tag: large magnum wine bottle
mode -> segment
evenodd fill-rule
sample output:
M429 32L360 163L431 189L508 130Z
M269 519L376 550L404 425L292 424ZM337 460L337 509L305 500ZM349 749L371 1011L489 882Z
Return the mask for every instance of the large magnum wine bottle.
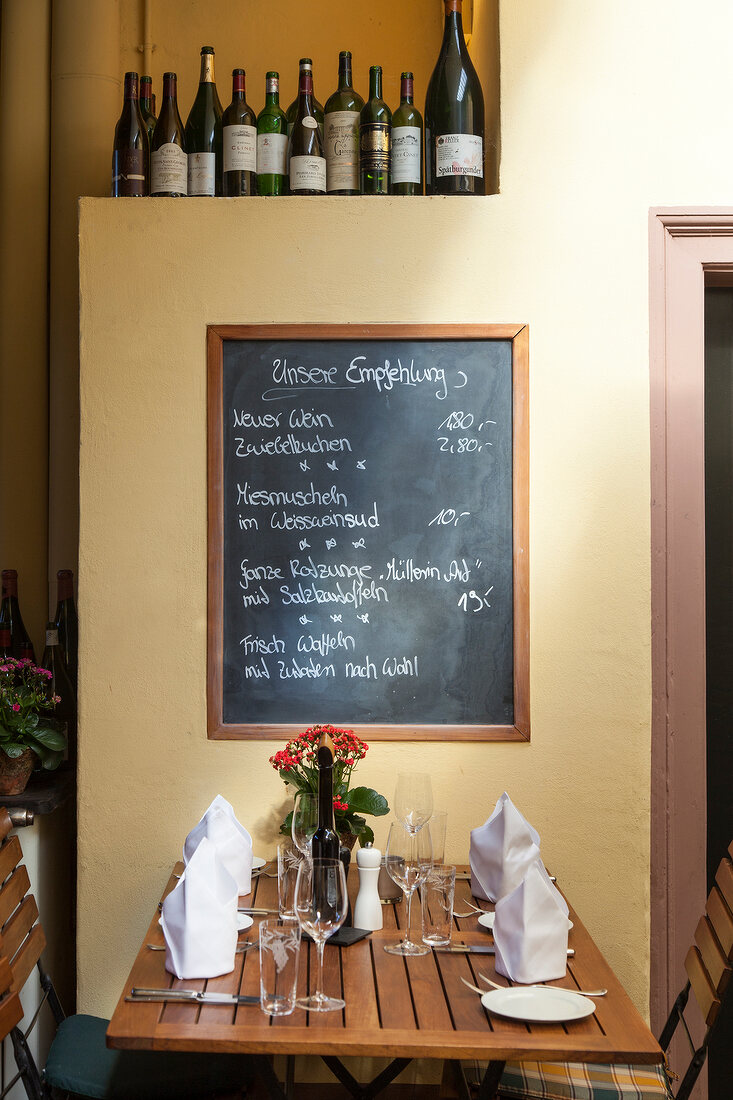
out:
M269 71L266 75L266 94L265 105L257 119L257 191L260 196L274 196L286 194L288 189L287 160L288 130L286 116L279 103L279 72Z
M2 571L2 599L0 605L0 624L10 628L11 642L11 655L19 660L25 653L35 661L32 644L23 622L20 610L18 596L18 575L16 569L7 569Z
M444 36L439 56L428 86L425 110L425 131L426 189L428 194L485 194L484 137L484 102L480 83L466 47L462 24L462 0L445 0Z
M413 96L414 81L412 72L402 72L401 77L401 100L399 108L394 112L392 119L391 175L392 195L421 195L423 190L422 147L423 128L421 115L414 105Z
M288 152L290 194L303 196L323 194L326 192L326 162L323 152L322 138L314 112L312 64L308 58L300 61L299 93L297 114L289 137Z
M115 128L113 147L111 197L146 197L150 190L150 145L147 127L140 110L138 94L138 73L126 71L124 79L124 97L122 111Z
M360 182L362 194L379 195L388 195L390 191L391 131L392 118L390 109L382 98L382 66L371 66L369 97L360 114Z
M299 94L289 106L286 112L287 128L288 137L290 137L294 125L298 110L299 98ZM320 102L316 99L312 91L312 112L318 124L322 138L323 140L324 109ZM299 64L301 73L304 67L309 68L312 74L313 68L313 63L311 58L301 58Z
M147 128L149 139L151 143L157 119L155 113L155 96L152 90L152 78L148 75L143 75L140 79L140 91L139 100L141 113Z
M338 88L327 100L324 117L324 139L327 168L327 190L329 194L346 195L359 195L359 134L360 114L365 102L352 86L352 54L348 51L342 51L339 56Z
M223 149L222 182L222 191L225 196L250 196L256 194L256 177L257 135L255 114L247 103L245 87L246 74L244 69L239 68L232 71L232 101L222 115L222 143Z
M75 693L77 689L78 673L78 618L74 600L73 583L73 572L68 569L62 569L57 572L57 603L54 624L58 631L59 642L63 648L66 665Z
M222 109L216 88L214 73L214 48L205 45L201 50L201 67L199 87L187 120L185 131L188 160L188 196L213 196L222 194Z
M151 195L166 197L182 197L187 195L187 162L185 133L177 105L177 77L175 72L165 72L163 80L163 96L160 114L157 121L151 147Z

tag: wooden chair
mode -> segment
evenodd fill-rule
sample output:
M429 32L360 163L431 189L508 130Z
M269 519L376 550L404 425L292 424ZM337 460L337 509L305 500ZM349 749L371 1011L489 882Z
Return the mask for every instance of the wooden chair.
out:
M695 940L685 959L686 983L673 1006L660 1038L660 1045L666 1053L678 1025L682 1025L691 1049L691 1059L681 1079L664 1067L621 1065L599 1065L575 1063L507 1063L499 1088L499 1096L510 1100L650 1100L687 1100L706 1060L709 1039L720 1012L722 1001L730 981L733 962L733 841L728 856L720 862L715 882L707 900L706 909L697 926ZM704 1025L704 1037L699 1047L694 1043L685 1015L691 991ZM733 1076L733 1053L730 1070Z
M30 881L18 837L10 834L12 823L6 809L0 807L0 953L9 959L0 958L0 990L8 991L0 999L0 1037L9 1033L13 1044L18 1073L10 1084L22 1079L29 1100L52 1100L60 1096L90 1097L99 1100L197 1100L225 1091L228 1096L239 1095L251 1073L246 1056L219 1054L212 1056L174 1052L117 1051L106 1048L107 1019L85 1015L65 1016L51 980L40 960L46 941L34 897L30 893ZM39 1071L27 1041L46 1001L58 1026L44 1069ZM22 1017L22 990L37 969L42 991L42 999L25 1033L17 1025Z

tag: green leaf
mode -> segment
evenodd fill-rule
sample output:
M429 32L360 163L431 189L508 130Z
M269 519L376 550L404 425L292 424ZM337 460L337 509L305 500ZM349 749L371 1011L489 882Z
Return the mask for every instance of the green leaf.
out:
M48 750L44 750L44 754L42 758L42 767L46 770L56 770L62 761L64 755L63 751L53 752Z
M370 826L365 825L363 830L359 835L359 843L362 848L369 843L374 843L374 833Z
M9 758L14 759L19 758L28 746L17 742L9 742L2 745L2 749Z
M383 816L389 813L389 806L386 799L371 788L361 787L351 788L346 797L350 811L362 812L374 816Z
M66 747L66 738L64 734L48 726L44 725L36 728L30 737L35 741L40 742L44 747L53 751L63 751Z

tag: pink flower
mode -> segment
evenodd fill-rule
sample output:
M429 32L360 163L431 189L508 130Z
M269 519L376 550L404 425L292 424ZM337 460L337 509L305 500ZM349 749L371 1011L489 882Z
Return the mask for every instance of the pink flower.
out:
M12 708L14 712L19 712L21 708L19 703L15 703Z

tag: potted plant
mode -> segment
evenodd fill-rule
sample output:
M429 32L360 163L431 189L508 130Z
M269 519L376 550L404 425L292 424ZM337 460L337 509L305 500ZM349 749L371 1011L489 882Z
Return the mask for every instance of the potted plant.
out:
M38 759L44 769L53 770L60 764L66 744L66 738L59 724L48 712L61 700L58 696L49 696L49 682L52 678L52 672L36 665L28 658L18 660L8 656L0 661L0 795L18 794L23 792Z
M295 792L311 792L317 796L319 773L316 757L317 743L324 732L332 737L334 745L333 794L335 826L345 844L351 847L357 838L362 846L374 840L374 834L363 815L384 816L389 812L388 800L369 787L351 787L352 774L357 764L367 753L369 746L350 730L327 725L315 725L287 743L285 747L269 759L285 783L295 788ZM280 833L290 836L292 810L281 824Z

